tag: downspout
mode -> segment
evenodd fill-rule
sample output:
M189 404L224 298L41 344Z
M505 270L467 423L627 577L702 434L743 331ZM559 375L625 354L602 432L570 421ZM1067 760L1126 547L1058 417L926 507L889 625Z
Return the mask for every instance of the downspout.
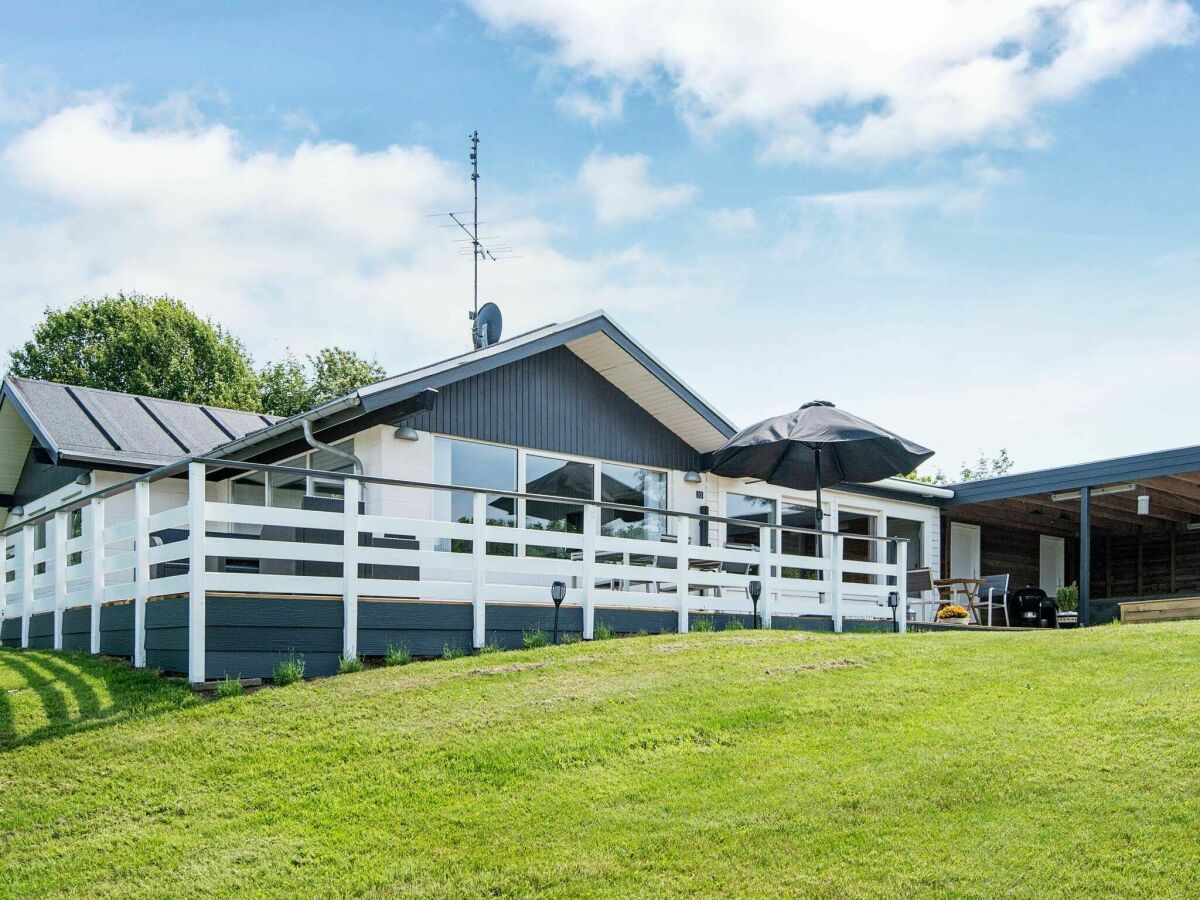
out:
M338 449L316 439L312 431L311 422L305 418L301 422L304 437L309 446L315 450L321 450L342 458L346 459L352 463L355 475L363 475L365 471L363 464L357 455Z
M309 446L315 450L320 450L350 461L353 467L354 474L360 476L366 473L362 461L357 455L337 448L317 440L313 432L310 420L302 418L301 423L304 437ZM366 486L360 484L360 499L365 503L366 495Z

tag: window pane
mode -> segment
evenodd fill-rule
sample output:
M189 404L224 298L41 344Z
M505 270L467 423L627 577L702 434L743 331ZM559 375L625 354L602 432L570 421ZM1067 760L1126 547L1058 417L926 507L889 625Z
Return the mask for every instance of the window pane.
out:
M528 454L526 458L526 492L575 499L594 499L594 464L552 458ZM531 529L570 533L581 533L583 529L584 506L580 504L559 503L529 500L526 504L526 527ZM555 558L569 558L572 551L565 548L530 546L527 550L528 555Z
M667 477L665 472L607 463L601 466L601 501L653 509L665 509L667 501ZM665 516L640 513L633 510L618 510L602 508L601 515L602 534L641 539L655 539L665 531Z
M848 511L839 511L838 522L838 530L844 534L874 535L876 526L876 516L867 514ZM843 558L850 561L867 562L875 562L877 542L845 538L843 542ZM847 583L874 584L878 582L876 576L858 573L843 573L842 580Z
M516 491L517 451L511 448L439 437L435 439L435 480L441 484ZM435 514L439 520L466 523L473 522L473 494L464 492L440 492L435 493ZM516 527L516 503L514 498L487 494L487 521L491 526ZM457 552L472 552L473 541L456 539L438 541L437 550ZM514 545L489 542L487 552L491 555L515 555Z
M726 504L725 517L742 520L747 524L732 523L726 524L726 542L751 545L757 549L760 544L760 531L758 525L773 524L775 520L775 500L731 493L726 495Z
M908 547L907 568L912 569L923 567L924 554L922 541L923 529L923 523L919 521L889 517L887 521L887 533L889 537L901 537L909 539ZM888 543L887 548L887 562L894 565L897 560L895 543ZM896 576L888 576L887 584L896 585ZM919 591L912 596L921 596Z
M264 472L253 472L235 479L231 483L231 502L238 505L266 506L266 477Z
M325 450L318 450L309 455L308 468L319 471L351 473L354 467L352 462L344 457ZM354 442L352 438L332 445L336 449L352 454L354 450Z
M784 531L782 535L782 550L784 554L815 557L819 553L818 535ZM781 504L780 525L801 528L817 528L815 507L785 502ZM816 579L820 577L816 570L784 566L781 575L786 578L795 578Z
M269 476L270 494L270 506L275 507L293 509L300 509L306 489L306 478L302 475L272 472Z
M68 540L81 537L83 533L83 513L82 509L77 509L70 512L68 516L68 527L67 536ZM68 554L67 561L67 566L74 566L79 565L82 561L82 551L76 551Z

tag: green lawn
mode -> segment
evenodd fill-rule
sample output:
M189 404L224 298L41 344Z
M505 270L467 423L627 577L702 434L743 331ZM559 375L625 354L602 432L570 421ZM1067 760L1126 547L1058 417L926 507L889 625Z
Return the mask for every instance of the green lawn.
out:
M1200 623L1100 627L1058 633L846 635L735 632L627 639L374 670L220 701L195 700L181 685L70 653L0 651L0 895L193 896L241 892L271 895L499 895L1154 896L1194 896L1200 888Z

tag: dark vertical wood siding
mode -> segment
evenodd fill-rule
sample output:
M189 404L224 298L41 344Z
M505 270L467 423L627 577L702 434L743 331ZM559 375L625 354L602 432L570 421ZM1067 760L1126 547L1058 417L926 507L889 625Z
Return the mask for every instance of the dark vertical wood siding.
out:
M433 410L419 413L407 421L413 428L519 446L630 463L687 470L701 467L697 452L565 347L559 347L444 387Z

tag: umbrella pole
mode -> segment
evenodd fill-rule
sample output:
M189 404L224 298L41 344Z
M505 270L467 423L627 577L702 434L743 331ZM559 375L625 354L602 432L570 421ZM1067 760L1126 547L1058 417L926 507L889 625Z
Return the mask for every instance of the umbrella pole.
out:
M824 515L823 511L821 495L821 450L818 448L814 450L816 482L815 494L816 502L816 526L819 531L823 531L823 519ZM823 535L818 535L817 554L818 559L823 555Z

